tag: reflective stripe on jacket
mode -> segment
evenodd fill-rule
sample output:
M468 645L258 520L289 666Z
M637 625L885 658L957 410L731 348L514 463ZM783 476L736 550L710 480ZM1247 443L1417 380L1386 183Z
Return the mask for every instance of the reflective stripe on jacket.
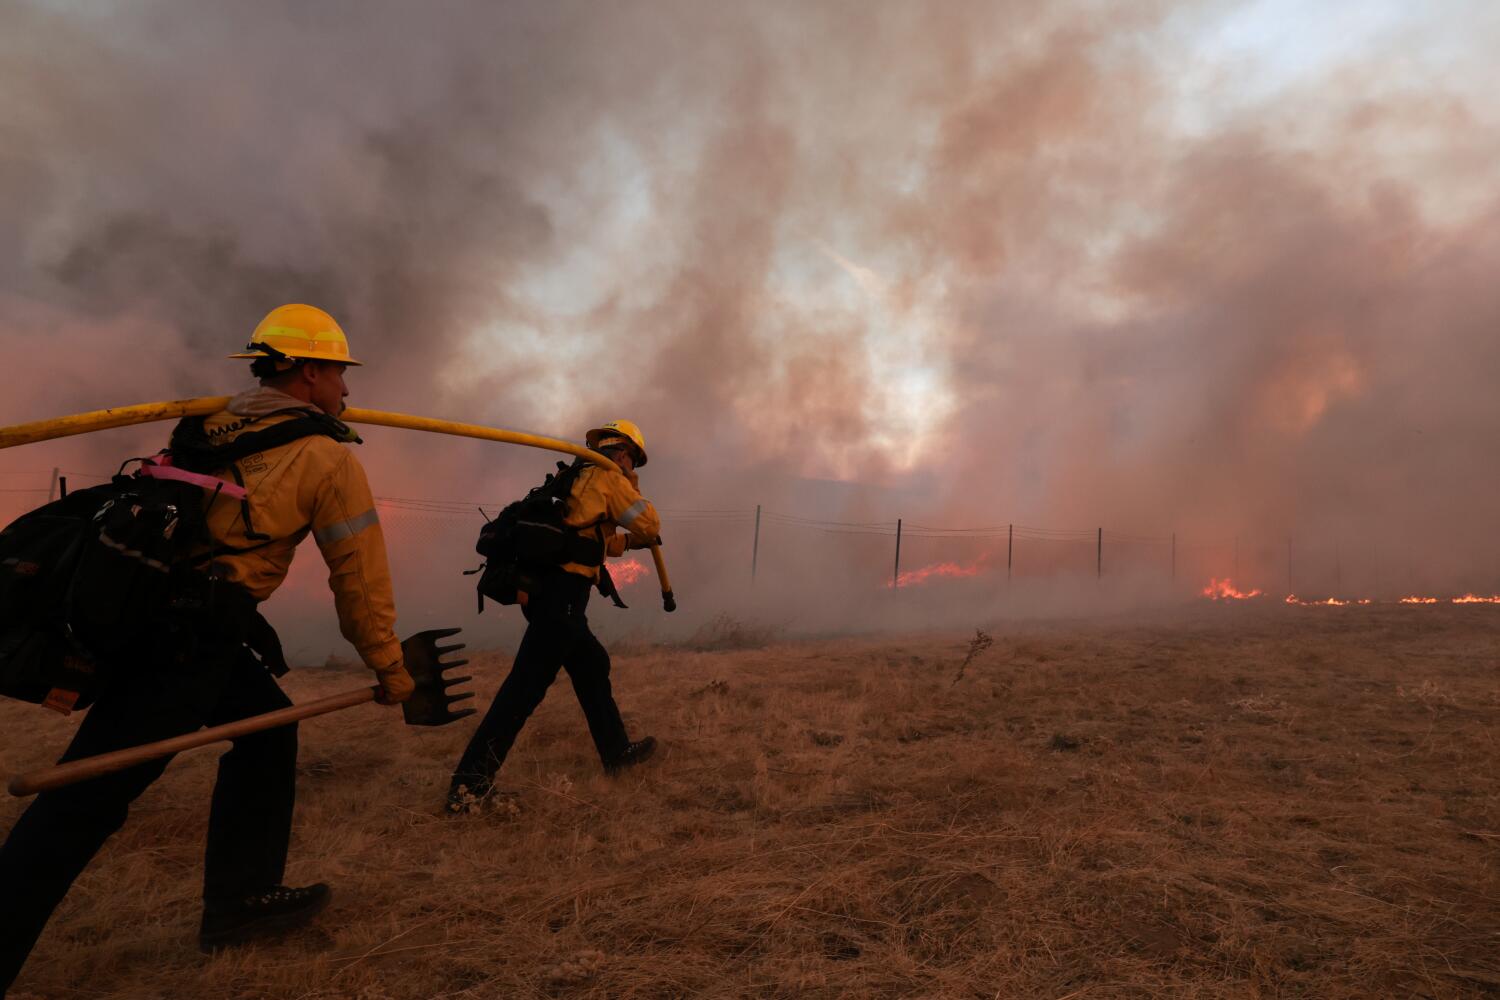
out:
M590 464L580 472L572 487L564 523L580 528L580 535L596 538L602 529L607 556L618 556L624 553L628 539L642 545L652 542L660 535L661 523L654 506L639 494L636 476ZM566 571L597 580L600 568L570 562L561 567ZM616 528L624 529L625 534L617 534Z
M223 554L213 560L217 574L246 588L258 601L268 598L286 578L298 544L311 533L327 565L341 631L371 669L379 671L401 662L402 654L396 634L393 589L383 535L364 469L348 447L324 435L314 435L247 457L237 463L247 494L250 525L245 524L241 503L222 497L212 501L208 515L209 532L218 544L252 551ZM225 410L206 419L205 429L213 439L226 442L249 430L259 430L295 416L311 407L275 390L262 388L237 395ZM271 537L269 541L249 537L251 531Z

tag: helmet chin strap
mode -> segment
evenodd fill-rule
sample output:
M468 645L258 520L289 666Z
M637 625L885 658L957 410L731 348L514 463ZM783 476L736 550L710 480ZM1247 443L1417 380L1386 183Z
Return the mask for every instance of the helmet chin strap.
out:
M258 351L262 353L261 357L252 362L252 374L258 377L265 377L265 375L256 373L254 368L268 361L274 365L274 374L280 374L291 370L297 367L302 363L301 359L292 358L271 345L263 342L259 343L252 342L246 346L246 351Z

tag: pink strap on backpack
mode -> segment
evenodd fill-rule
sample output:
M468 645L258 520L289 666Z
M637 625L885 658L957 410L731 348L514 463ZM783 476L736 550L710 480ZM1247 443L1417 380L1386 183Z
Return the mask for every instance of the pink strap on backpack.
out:
M177 468L171 465L158 462L148 462L141 465L140 474L152 478L176 480L198 486L209 492L226 496L238 500L246 500L247 493L244 487L218 478Z

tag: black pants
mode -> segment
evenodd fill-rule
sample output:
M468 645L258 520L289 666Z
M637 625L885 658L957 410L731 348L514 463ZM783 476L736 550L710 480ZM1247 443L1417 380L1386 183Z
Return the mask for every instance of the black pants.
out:
M165 624L159 634L136 653L120 658L112 673L113 680L86 715L62 759L66 761L177 735L290 705L275 681L241 644L243 629L232 622L193 620ZM0 996L13 981L54 909L106 840L124 824L130 804L166 769L167 758L39 795L18 820L0 851ZM205 861L204 900L228 902L281 884L293 810L297 739L295 724L239 738L220 759L210 812Z
M528 624L511 670L461 758L453 778L453 788L464 785L478 794L487 790L527 719L541 702L561 667L567 670L600 757L606 765L618 759L628 744L628 736L611 691L609 654L590 630L586 615L591 581L575 574L559 572L549 576L522 610Z

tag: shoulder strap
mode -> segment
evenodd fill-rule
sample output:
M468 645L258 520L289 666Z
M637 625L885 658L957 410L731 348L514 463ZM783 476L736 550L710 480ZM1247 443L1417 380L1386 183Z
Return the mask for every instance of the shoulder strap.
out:
M553 477L552 490L554 496L566 502L569 498L574 484L585 467L589 464L586 459L578 458L570 465L564 466L562 462L558 463L559 472Z
M175 427L167 448L175 467L202 474L228 468L240 490L239 500L247 538L259 544L243 549L220 545L209 552L209 556L257 548L270 542L270 536L255 530L248 500L244 493L244 480L237 465L239 460L253 454L284 445L305 437L322 434L340 441L358 442L359 438L343 423L323 413L297 410L301 415L256 431L245 432L226 444L214 445L206 433L206 417L186 417Z
M307 436L325 435L342 442L359 443L359 439L347 425L326 414L296 410L302 415L259 430L242 433L226 444L214 445L207 436L205 416L184 418L174 429L168 448L176 466L195 472L207 472L229 466L247 456L287 444Z
M556 463L557 471L547 474L543 482L532 488L528 493L526 499L547 498L561 504L566 504L570 497L573 485L582 470L580 463L584 460L578 460L571 466L561 462Z

